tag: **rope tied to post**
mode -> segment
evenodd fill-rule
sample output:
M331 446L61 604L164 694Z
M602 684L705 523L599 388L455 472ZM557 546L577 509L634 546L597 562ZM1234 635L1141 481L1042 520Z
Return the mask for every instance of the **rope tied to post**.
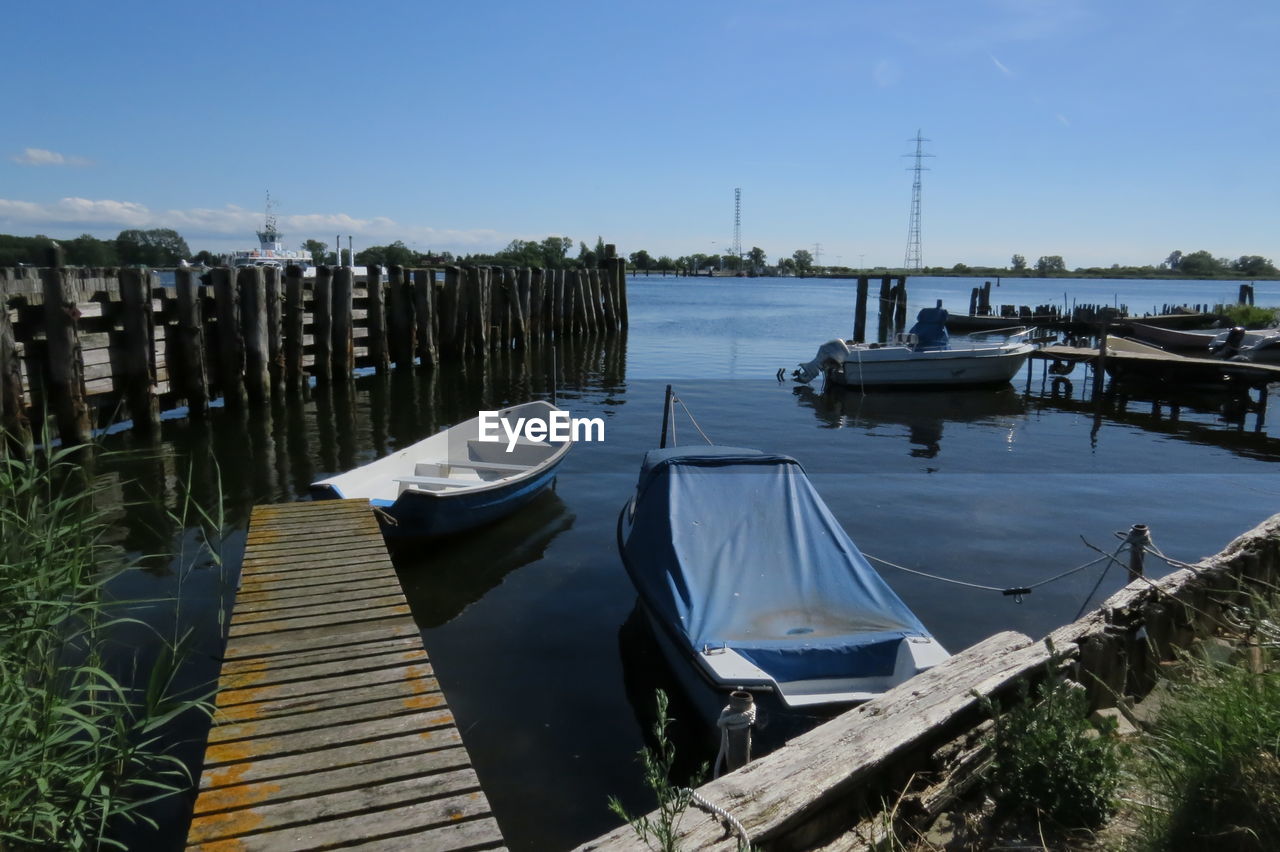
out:
M756 719L756 705L752 702L740 711L734 711L732 703L722 709L716 723L720 731L720 742L719 751L715 760L713 772L713 778L720 778L722 764L727 767L731 732L746 730L746 760L750 761L750 749L751 743L750 730Z

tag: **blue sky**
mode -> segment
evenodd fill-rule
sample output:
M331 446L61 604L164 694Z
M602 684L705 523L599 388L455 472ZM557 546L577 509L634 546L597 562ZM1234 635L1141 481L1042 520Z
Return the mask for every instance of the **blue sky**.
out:
M921 130L932 155L923 181L922 252L925 264L1007 264L1011 255L1062 255L1069 266L1158 263L1174 249L1280 258L1280 169L1275 152L1280 120L1280 3L1083 0L878 0L619 2L81 3L10 4L2 78L8 115L0 130L0 233L112 236L124 227L174 227L197 249L251 248L269 190L289 246L351 234L357 247L400 239L420 250L492 251L512 240L556 235L670 256L727 249L733 238L733 188L742 189L742 241L776 258L820 243L823 263L901 265L905 252L911 195L910 138Z

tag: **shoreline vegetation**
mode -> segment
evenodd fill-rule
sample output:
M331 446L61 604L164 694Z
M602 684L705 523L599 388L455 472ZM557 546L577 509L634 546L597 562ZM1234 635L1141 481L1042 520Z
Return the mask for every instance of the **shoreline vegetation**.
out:
M175 600L121 600L112 592L113 581L158 559L182 578L187 570L219 561L214 543L222 523L185 499L170 513L179 529L198 525L206 531L200 544L182 543L179 553L131 554L112 542L112 526L122 509L113 491L93 476L95 447L52 448L26 458L0 457L0 597L5 615L0 628L0 849L78 849L125 848L157 829L156 808L169 797L189 793L195 781L178 752L193 717L208 723L215 686L184 684L183 665L196 638L176 614L171 634L145 622L147 607L179 607Z
M1215 280L1278 280L1280 272L1271 259L1255 254L1237 258L1215 257L1206 250L1184 253L1176 249L1160 262L1141 266L1116 264L1068 269L1062 255L1045 255L1030 263L1023 255L1013 254L1007 267L969 265L962 263L915 268L821 264L820 257L805 249L774 256L772 264L763 248L755 247L741 255L696 253L677 257L653 254L643 249L627 254L628 272L644 275L854 278L865 275L912 275L938 277L1031 278L1105 278ZM221 265L226 255L204 250L193 253L185 239L174 229L126 229L112 239L100 239L86 233L71 239L0 234L0 266L35 266L47 263L51 248L57 245L67 265L101 267L140 265L165 268L186 262ZM580 240L574 257L574 242L569 236L549 236L540 241L514 239L501 251L456 256L450 252L420 252L399 241L383 246L373 245L353 254L349 249L330 250L326 242L310 239L299 244L316 265L393 265L419 267L451 264L557 268L592 268L605 257L605 242L599 235L593 247Z

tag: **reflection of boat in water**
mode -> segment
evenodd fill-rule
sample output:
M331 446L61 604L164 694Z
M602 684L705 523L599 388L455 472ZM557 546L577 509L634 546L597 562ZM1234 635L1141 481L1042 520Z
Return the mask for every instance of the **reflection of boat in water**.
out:
M829 383L855 388L893 388L997 385L1009 382L1036 347L1025 340L1030 332L1025 328L1013 330L1003 340L951 342L946 327L947 313L938 302L938 307L922 309L911 331L888 344L862 343L833 340L822 345L813 360L801 364L792 374L797 382L807 383L823 374Z
M856 389L829 386L821 392L803 386L792 389L799 404L813 409L816 418L829 428L851 428L870 430L882 425L905 426L909 431L912 456L932 458L938 454L944 426L947 422L964 423L988 422L1024 414L1026 406L1022 396L1011 387L988 389L960 388L931 391L901 391L888 394L864 394Z
M483 535L455 537L437 542L429 549L391 544L390 551L418 626L425 629L446 624L505 580L512 571L541 560L555 538L571 528L575 519L561 498L553 491L546 491L526 506L522 511L486 528Z

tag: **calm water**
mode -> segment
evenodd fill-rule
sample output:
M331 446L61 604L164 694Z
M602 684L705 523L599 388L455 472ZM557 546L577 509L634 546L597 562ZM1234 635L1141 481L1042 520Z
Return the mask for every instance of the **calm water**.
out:
M712 440L790 453L804 464L833 511L865 552L898 564L992 586L1024 585L1095 558L1082 539L1111 552L1118 544L1112 533L1145 522L1165 554L1189 561L1217 551L1231 538L1280 510L1280 408L1273 400L1261 430L1255 412L1236 418L1214 398L1183 399L1177 410L1143 396L1093 401L1081 367L1070 396L1054 396L1038 363L1001 390L875 394L827 393L775 381L775 372L810 358L820 342L852 332L853 281L640 278L630 281L631 329L621 341L562 344L556 362L560 402L576 415L606 418L606 441L574 448L553 491L522 513L482 533L397 555L397 565L432 659L511 849L566 849L614 826L605 802L613 793L634 810L648 807L634 756L642 744L654 687L668 676L629 617L636 599L615 552L615 520L635 481L641 455L657 443L664 386L669 380ZM184 571L162 567L135 579L136 592L180 594L185 622L215 634L218 603L233 586L248 511L257 502L305 499L310 480L363 463L486 409L549 393L550 356L545 350L480 366L358 379L352 392L317 389L311 399L247 421L218 410L209 426L169 421L151 461L124 466L138 493L174 495L179 481L190 479L196 496L209 497L219 472L233 534L224 542L225 564ZM1037 590L1020 604L997 593L965 589L885 568L884 576L945 646L955 651L1002 629L1039 636L1076 616L1100 578L1094 568ZM1120 303L1139 310L1168 303L1232 301L1237 284L1212 282L1021 280L993 290L993 303L1062 303L1063 291L1079 303ZM912 310L940 299L961 312L978 280L913 278L909 282ZM154 512L130 525L129 547L151 553L176 528ZM1257 304L1280 305L1280 282L1257 282ZM681 444L701 441L686 417L676 431ZM1112 570L1091 600L1098 601L1122 583ZM708 742L698 730L685 730L689 756ZM134 438L118 434L112 443L131 447Z

